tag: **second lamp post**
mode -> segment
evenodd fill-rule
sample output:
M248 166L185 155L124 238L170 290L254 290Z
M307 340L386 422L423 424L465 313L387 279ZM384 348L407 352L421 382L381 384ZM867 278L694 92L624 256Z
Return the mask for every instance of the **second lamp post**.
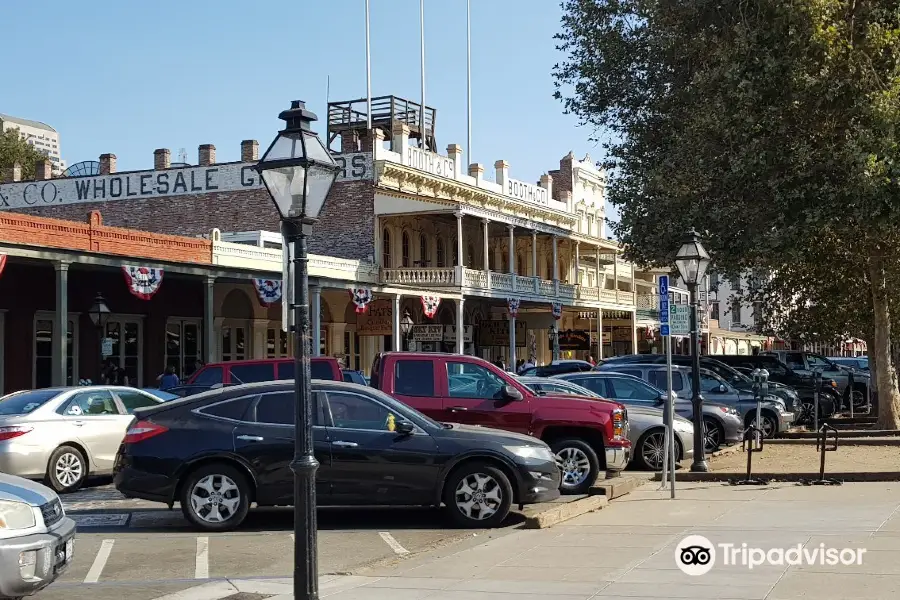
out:
M290 466L294 474L294 599L299 600L318 600L317 532L315 481L318 463L314 455L313 436L313 408L310 367L311 346L307 246L308 231L317 219L340 169L309 124L318 118L299 101L293 101L290 109L282 112L278 117L287 123L269 147L256 167L279 213L285 238L285 252L292 250L293 280L292 293L281 301L291 303L293 314L295 385L295 439L294 456Z
M705 434L702 413L702 397L700 393L700 353L697 285L703 278L710 263L709 255L703 246L696 231L691 230L676 254L675 262L681 278L688 288L690 297L690 340L692 365L692 408L694 424L694 450L691 471L698 472L707 472L709 468L705 455Z

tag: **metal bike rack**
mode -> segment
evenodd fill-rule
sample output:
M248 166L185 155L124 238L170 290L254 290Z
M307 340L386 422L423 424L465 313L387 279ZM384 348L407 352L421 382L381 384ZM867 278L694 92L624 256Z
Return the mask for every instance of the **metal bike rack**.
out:
M742 450L747 453L747 469L746 478L741 480L730 480L731 485L767 485L770 481L760 478L754 478L752 475L752 454L763 451L764 445L764 433L757 427L750 426L745 429L742 444ZM758 447L755 445L758 440Z
M801 485L842 485L842 481L832 478L825 478L825 458L826 452L832 452L838 450L838 430L827 423L822 425L818 432L816 449L820 452L820 476L818 480L800 480ZM828 444L828 434L832 433L832 445Z

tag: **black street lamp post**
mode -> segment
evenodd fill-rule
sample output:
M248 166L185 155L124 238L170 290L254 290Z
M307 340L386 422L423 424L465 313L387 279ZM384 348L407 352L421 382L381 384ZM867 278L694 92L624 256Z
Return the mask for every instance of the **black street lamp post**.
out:
M315 114L305 109L304 102L292 101L291 108L278 115L287 125L276 137L256 167L280 215L286 242L290 242L293 252L293 297L282 300L291 302L293 316L295 384L295 441L294 456L290 466L294 474L294 599L299 600L318 600L317 552L317 528L315 482L318 463L314 455L313 436L313 406L311 388L310 360L311 350L307 246L307 237L321 210L340 169L315 132L310 130L310 123L318 119Z
M697 284L703 280L710 262L709 255L703 246L696 231L691 230L676 254L675 262L681 277L687 286L690 294L690 339L692 363L692 408L694 420L694 451L691 472L707 472L709 468L705 455L705 435L702 414L702 397L700 393L700 385L699 340Z
M555 324L551 324L548 329L548 335L551 343L552 361L555 362L559 360L560 351L559 346L559 332Z
M96 382L97 385L102 385L103 373L103 365L104 359L103 352L104 332L111 312L106 304L102 294L98 292L88 312L98 334L98 355L99 359L98 368L98 378ZM62 343L66 343L64 339Z

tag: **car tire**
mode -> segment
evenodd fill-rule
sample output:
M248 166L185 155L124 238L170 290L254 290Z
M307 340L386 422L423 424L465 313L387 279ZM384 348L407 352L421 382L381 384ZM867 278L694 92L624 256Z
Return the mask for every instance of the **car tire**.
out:
M202 466L190 472L183 480L180 491L180 501L184 517L199 530L214 532L230 531L240 526L248 514L251 501L251 487L245 474L233 466L223 463L215 463Z
M48 484L55 491L60 494L73 492L81 488L87 478L89 470L87 459L79 449L68 445L62 445L53 452L48 463L46 478Z
M724 439L724 429L721 424L712 418L703 417L704 431L704 449L706 453L711 453L720 449Z
M779 431L777 418L771 411L763 410L761 414L763 425L761 428L764 434L764 439L772 439ZM750 427L755 422L756 410L751 410L745 419L745 426ZM768 435L765 435L765 431L769 431Z
M453 471L444 484L443 500L449 515L455 524L463 528L494 528L500 526L509 514L513 498L513 491L511 483L502 469L490 463L481 461L473 461L464 463Z
M636 446L635 458L637 459L638 465L642 470L659 471L663 469L663 462L665 451L666 434L664 429L655 429L645 432L640 438ZM658 465L654 465L648 460L648 456L658 457Z
M568 438L555 441L550 444L551 450L554 454L561 471L560 493L568 495L582 494L587 492L597 479L600 470L598 456L591 446L583 440L575 438Z

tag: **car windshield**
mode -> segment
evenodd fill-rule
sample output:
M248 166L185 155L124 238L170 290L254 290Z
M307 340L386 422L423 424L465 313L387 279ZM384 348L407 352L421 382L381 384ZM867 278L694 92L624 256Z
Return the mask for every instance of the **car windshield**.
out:
M20 415L29 414L53 398L60 394L60 390L48 390L40 390L17 392L4 396L0 400L0 415Z

